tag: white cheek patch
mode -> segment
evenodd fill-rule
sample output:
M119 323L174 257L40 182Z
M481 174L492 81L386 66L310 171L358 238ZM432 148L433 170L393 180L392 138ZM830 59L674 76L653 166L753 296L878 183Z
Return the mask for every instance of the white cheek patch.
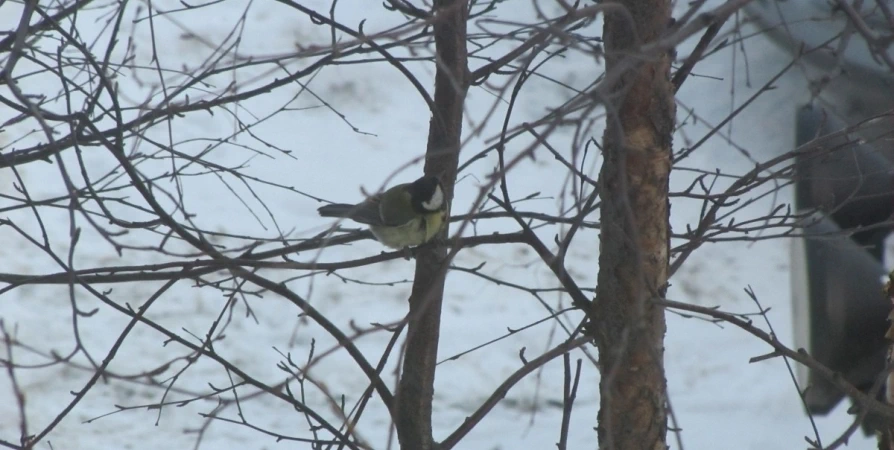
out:
M422 205L426 210L431 211L437 211L441 209L443 205L444 200L444 196L442 190L440 186L436 186L435 191L432 196L429 200L422 203Z

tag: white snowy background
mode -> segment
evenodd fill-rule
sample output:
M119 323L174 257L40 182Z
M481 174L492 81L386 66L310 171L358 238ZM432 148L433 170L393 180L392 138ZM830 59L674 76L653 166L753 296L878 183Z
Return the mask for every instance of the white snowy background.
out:
M430 116L417 93L392 66L384 64L325 67L307 87L345 116L345 121L305 92L293 104L294 110L276 115L251 131L279 148L291 150L293 158L265 148L270 157L254 156L245 172L333 201L360 200L362 188L375 192L397 169L423 155ZM749 365L749 358L770 352L770 348L736 328L667 314L666 361L670 398L685 449L802 449L813 432L783 360L777 358ZM114 413L118 408L158 403L165 392L133 383L100 381L38 448L68 449L128 449L193 448L205 414L218 404L214 398L156 410L136 409ZM705 244L671 280L669 298L738 313L758 310L743 289L751 286L765 308L779 338L791 344L788 240ZM228 33L241 27L240 55L284 55L300 45L328 43L330 30L271 0L228 0L207 9L155 17L158 58L166 65L196 67ZM791 57L746 26L740 42L703 60L678 95L678 119L687 119L675 139L675 150L697 140L785 66ZM792 147L794 109L807 98L803 74L793 69L681 165L738 174ZM506 377L522 365L517 354L523 346L529 359L561 342L566 333L552 320L440 366L435 385L434 423L436 439L443 438L475 410ZM258 322L244 316L245 308L237 305L227 336L215 349L254 377L276 384L285 376L275 365L283 359L274 347L302 362L313 339L318 353L334 345L323 331L300 317L294 305L270 293L249 300ZM549 315L532 295L455 270L448 275L439 354L444 359ZM414 262L401 260L338 272L345 277L389 285L359 285L323 275L292 281L288 285L341 327L394 322L405 316ZM463 449L549 449L558 441L562 394L562 361L558 359L514 387L500 405L458 445ZM0 317L18 340L45 354L66 354L74 348L68 287L21 286L0 296ZM276 236L274 221L242 186L234 187L249 203L243 206L215 176L203 176L183 179L186 204L198 225L221 232ZM50 423L93 372L57 365L16 371L27 400L28 426L33 433ZM219 290L195 288L186 282L176 285L150 311L150 317L184 336L203 336L225 301ZM470 268L486 262L483 273L530 287L555 288L553 277L535 254L523 246L484 246L460 252L455 264ZM535 211L555 212L566 198L557 179L567 172L551 158L541 157L510 172L510 190L515 198L542 191L540 198L523 204ZM287 191L256 186L277 224L293 238L307 238L327 229L332 223L317 216L318 201ZM111 372L140 373L187 352L146 327L136 326L110 366ZM80 308L99 312L78 320L84 345L101 361L128 319L78 290ZM569 448L595 448L598 372L586 359L571 426ZM307 444L276 440L244 426L215 421L206 429L199 448L220 449L307 448ZM60 268L7 227L0 228L0 272L38 274L60 272ZM80 218L83 233L75 257L77 268L159 262L163 257L127 251L121 257ZM203 148L205 138L235 131L233 116L197 112L177 119L171 132L178 149ZM307 436L305 419L280 402L262 397L243 401L243 415L254 424L294 436ZM347 394L350 405L367 380L343 353L324 358L310 373L335 395ZM512 123L538 117L571 93L551 83L535 79L519 98ZM582 230L566 263L579 285L593 288L597 274L598 231ZM399 15L384 11L377 1L338 2L337 19L351 25L367 18L366 30L380 30L399 22ZM602 70L591 56L573 52L546 69L567 84L583 88ZM465 213L496 161L493 155L475 163L457 183L452 213ZM21 175L35 199L65 194L55 165L39 163L21 167ZM174 386L199 391L229 386L228 374L215 364L201 359L184 373ZM0 439L18 442L18 411L6 373L0 377ZM341 261L380 253L379 243L366 242L293 256L296 261ZM302 88L296 84L241 104L241 117L264 116L290 101ZM134 32L138 60L147 65L152 52L148 26L130 19L145 15L145 2L136 2L123 24L123 36ZM360 434L377 448L385 448L389 421L375 398L360 425ZM473 86L468 95L466 131L476 128L496 99L483 88ZM104 285L115 302L141 304L161 283ZM66 210L42 211L56 249L67 250L69 221ZM829 416L816 419L824 441L836 437L851 423L844 402ZM502 119L487 122L481 134L467 138L461 162L478 152L498 131ZM677 231L698 219L698 202L673 202L671 222ZM534 9L528 0L512 0L499 7L500 20L530 20ZM151 73L142 81L120 76L122 94L136 104L150 92ZM792 199L790 188L741 212L741 217L757 217ZM375 362L391 335L377 332L356 343ZM211 158L230 165L248 159L251 153L234 145L223 145ZM90 169L102 174L116 165L107 152L89 148ZM49 358L16 347L13 353L18 364L46 364ZM86 37L102 33L103 20L81 17L78 31ZM479 233L516 230L511 220L482 221ZM12 4L3 4L0 28L10 30L19 19ZM412 181L422 172L418 162L395 174L393 182ZM37 233L30 211L2 214ZM33 123L6 128L0 138L8 142L30 131ZM433 86L433 66L410 65L427 87ZM569 298L552 292L541 295L553 308L569 307ZM0 192L13 194L14 174L1 170ZM671 188L685 188L693 175L675 171ZM550 138L557 149L571 142L567 129ZM162 125L147 134L167 144L169 130ZM245 77L282 77L281 71L247 71ZM858 434L849 446L869 449L874 443ZM301 3L327 14L330 3L316 0ZM178 1L153 1L159 11L182 7ZM22 84L25 92L41 92L41 78ZM329 406L314 392L308 402L324 411ZM184 364L180 360L158 378L173 376ZM283 280L297 274L268 271L266 275ZM547 243L559 229L553 226L540 234ZM38 133L17 144L24 147L40 140ZM237 143L263 147L244 134ZM687 56L697 37L677 49ZM598 35L600 21L581 31ZM594 153L590 174L596 177L599 162ZM86 369L90 366L81 354L73 362ZM232 406L220 415L239 419ZM167 400L188 398L173 390ZM394 386L393 370L388 369L385 379ZM573 328L578 315L562 319ZM560 12L544 2L544 12ZM159 174L168 162L157 161ZM13 113L0 111L4 121Z

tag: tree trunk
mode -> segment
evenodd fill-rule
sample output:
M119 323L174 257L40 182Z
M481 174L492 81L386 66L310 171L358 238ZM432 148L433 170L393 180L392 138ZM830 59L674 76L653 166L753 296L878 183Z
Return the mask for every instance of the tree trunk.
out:
M601 211L601 245L597 293L593 308L596 323L593 329L599 350L601 375L598 432L600 449L665 450L667 429L666 390L663 361L663 340L666 329L664 311L650 300L664 296L666 290L669 247L669 218L668 185L675 114L673 90L669 75L670 54L643 62L623 75L612 91L604 140L604 161L600 177L602 202ZM669 25L671 8L669 0L626 0L618 2L630 13L610 12L606 14L603 38L606 52L606 71L613 71L624 58L635 57L639 46L657 39Z
M434 377L437 358L441 309L446 271L445 263L446 249L425 248L417 253L416 272L411 296L406 351L397 399L398 435L402 450L430 450L434 448L431 421ZM433 28L438 63L435 80L434 110L431 121L426 154L425 173L438 176L443 184L446 198L451 202L457 170L462 128L463 104L468 88L466 34L467 6L465 0L439 0L434 3L436 13ZM446 236L447 226L441 236Z

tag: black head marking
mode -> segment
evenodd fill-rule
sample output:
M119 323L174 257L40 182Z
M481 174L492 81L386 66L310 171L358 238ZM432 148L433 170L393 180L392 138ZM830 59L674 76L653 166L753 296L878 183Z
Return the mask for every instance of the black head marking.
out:
M425 213L435 211L442 209L445 202L443 188L437 176L424 176L411 183L408 188L411 198L411 202L414 210L420 213Z

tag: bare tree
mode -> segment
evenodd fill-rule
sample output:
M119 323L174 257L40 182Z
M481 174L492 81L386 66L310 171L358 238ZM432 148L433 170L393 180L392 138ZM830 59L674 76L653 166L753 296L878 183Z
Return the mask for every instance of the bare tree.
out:
M666 448L667 423L663 344L666 327L663 307L652 300L664 298L667 287L670 239L668 188L672 154L671 140L675 122L675 109L670 74L670 55L668 51L624 72L609 94L611 99L603 147L604 162L600 176L601 218L600 272L596 299L593 307L594 329L601 365L599 431L600 449ZM637 51L638 42L657 42L670 22L671 14L670 1L627 1L619 11L606 14L604 35L607 71L615 70L624 63L626 54Z
M432 405L440 329L440 319L447 269L447 251L443 248L432 248L417 254L417 262L408 318L408 335L399 392L399 422L398 430L402 448L432 449L436 446L432 431ZM468 14L466 2L457 0L442 0L434 3L433 31L435 46L436 73L432 115L426 153L426 173L438 175L445 184L447 198L453 198L453 186L456 180L461 143L464 103L468 86L467 74L466 23Z

